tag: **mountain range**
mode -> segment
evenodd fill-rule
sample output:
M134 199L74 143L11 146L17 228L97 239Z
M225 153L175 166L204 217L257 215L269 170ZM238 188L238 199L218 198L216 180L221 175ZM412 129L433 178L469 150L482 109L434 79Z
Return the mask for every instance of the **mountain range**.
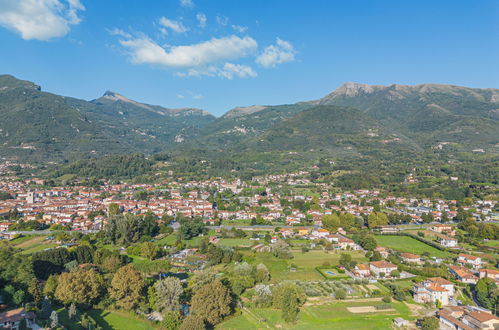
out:
M168 150L176 152L199 150L239 154L250 153L274 153L316 152L335 158L349 155L383 157L388 154L448 151L497 155L499 138L499 89L480 89L446 85L426 84L411 86L398 85L380 86L347 82L329 94L317 100L285 105L238 107L217 118L204 110L191 108L174 109L137 102L119 94L108 91L102 97L89 101L44 92L34 83L17 79L9 75L0 75L0 157L37 161L65 161L94 156L140 152L148 154Z

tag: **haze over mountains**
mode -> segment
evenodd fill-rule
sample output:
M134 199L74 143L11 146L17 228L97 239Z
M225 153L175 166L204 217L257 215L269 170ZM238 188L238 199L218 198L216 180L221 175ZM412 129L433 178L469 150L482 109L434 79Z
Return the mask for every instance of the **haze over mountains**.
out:
M286 105L241 107L229 111L219 118L199 109L173 109L141 103L109 91L99 98L89 101L42 92L36 84L3 74L0 78L0 156L43 161L58 161L110 154L139 152L150 153L174 149L178 151L199 149L235 152L270 152L274 151L301 152L321 150L331 155L354 154L362 155L380 152L409 152L452 148L457 151L485 153L497 153L499 138L499 89L476 89L456 86L427 84L412 86L393 85L389 86L376 86L354 83L345 83L333 92L318 100Z

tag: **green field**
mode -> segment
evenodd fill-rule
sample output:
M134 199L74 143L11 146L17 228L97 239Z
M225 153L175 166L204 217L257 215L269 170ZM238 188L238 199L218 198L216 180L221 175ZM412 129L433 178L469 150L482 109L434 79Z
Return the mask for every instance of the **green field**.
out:
M272 281L291 280L305 280L309 281L316 280L323 280L324 278L315 268L329 262L330 267L338 265L340 257L340 253L334 252L329 253L322 251L313 250L305 253L298 251L293 251L294 259L285 260L276 258L270 253L257 253L255 257L254 263L257 264L261 263L265 264L271 273ZM368 261L362 253L351 251L350 253L355 261L362 262ZM291 271L292 266L296 271Z
M349 279L350 277L344 273L339 273L339 270L335 268L329 268L325 269L319 269L319 270L323 275L325 277L328 279L336 280L343 279Z
M219 241L218 245L222 245L232 247L250 247L256 243L254 242L259 242L257 241L253 241L247 238L223 238Z
M252 309L248 312L244 311L242 315L231 319L217 326L216 329L260 329L267 328L274 329L278 328L291 329L353 329L357 328L368 329L390 329L394 318L401 317L410 320L415 319L411 315L409 308L404 303L396 302L390 303L394 310L368 313L352 313L346 309L350 307L374 306L382 304L382 302L338 302L315 306L310 306L302 307L298 321L293 324L287 324L282 321L281 314L278 310L268 309Z
M430 256L445 258L452 256L450 253L436 249L411 237L405 236L381 235L374 235L379 245L388 248L396 250L402 252L408 252L420 255L425 252L430 253Z
M48 236L24 236L26 237L21 237L11 241L12 244L17 248L22 249L21 254L29 254L41 251L48 248L52 248L58 246L52 241L47 241L46 238Z
M109 311L99 310L91 310L89 313L92 318L105 330L116 329L155 329L150 322L140 319L133 315L129 314L125 312Z
M141 319L135 315L122 311L111 311L97 309L86 311L97 323L103 330L122 329L126 330L130 329L138 329L142 330L157 329L158 327L146 320ZM75 321L70 320L69 318L67 309L63 308L59 308L57 311L59 318L59 323L68 329L84 330L79 321L75 325ZM77 315L77 320L80 320L81 314L79 311Z

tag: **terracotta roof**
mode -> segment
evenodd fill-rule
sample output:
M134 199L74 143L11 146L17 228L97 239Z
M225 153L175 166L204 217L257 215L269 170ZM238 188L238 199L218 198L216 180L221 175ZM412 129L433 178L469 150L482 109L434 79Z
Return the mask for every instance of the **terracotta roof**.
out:
M431 283L433 284L430 284L427 288L432 291L442 292L446 292L448 291L441 286L435 283Z
M466 254L461 253L460 252L459 257L465 258L471 260L475 260L479 258L479 257L474 256Z
M369 270L369 265L365 264L357 264L356 267L360 270Z
M32 312L26 312L23 308L20 308L12 310L0 314L0 323L11 322L17 322L25 318L28 319L34 319L35 317L34 313Z
M488 274L492 274L497 275L499 274L499 270L491 269L480 269L480 272L484 272Z
M374 261L369 263L371 264L369 265L373 265L374 267L381 268L397 268L397 266L389 262L385 261Z
M419 259L420 257L420 256L410 253L402 253L401 256L402 258L411 259Z
M490 313L484 312L474 311L467 314L471 317L477 320L481 323L486 322L492 320L499 320L499 318Z
M453 283L443 278L439 277L435 277L431 278L428 278L429 281L436 283L440 285L449 285L453 284Z

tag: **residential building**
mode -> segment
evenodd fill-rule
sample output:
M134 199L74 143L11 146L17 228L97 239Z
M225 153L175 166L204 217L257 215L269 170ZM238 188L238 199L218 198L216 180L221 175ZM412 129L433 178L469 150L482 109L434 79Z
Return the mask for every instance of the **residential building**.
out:
M382 272L383 273L385 274L385 277L389 277L392 271L397 270L397 266L389 262L385 261L374 261L369 263L370 271L374 273L378 278Z
M21 320L26 320L26 326L29 328L36 327L35 320L35 314L32 312L27 312L22 308L18 308L13 310L7 311L0 314L0 328L7 329L18 330L20 326Z
M460 253L455 261L463 265L470 264L474 269L478 269L481 267L482 263L482 261L480 257L475 256L462 253Z
M476 276L468 269L464 267L460 266L455 266L451 265L450 267L449 265L449 270L455 277L458 281L465 283L475 284L478 280L477 276Z

